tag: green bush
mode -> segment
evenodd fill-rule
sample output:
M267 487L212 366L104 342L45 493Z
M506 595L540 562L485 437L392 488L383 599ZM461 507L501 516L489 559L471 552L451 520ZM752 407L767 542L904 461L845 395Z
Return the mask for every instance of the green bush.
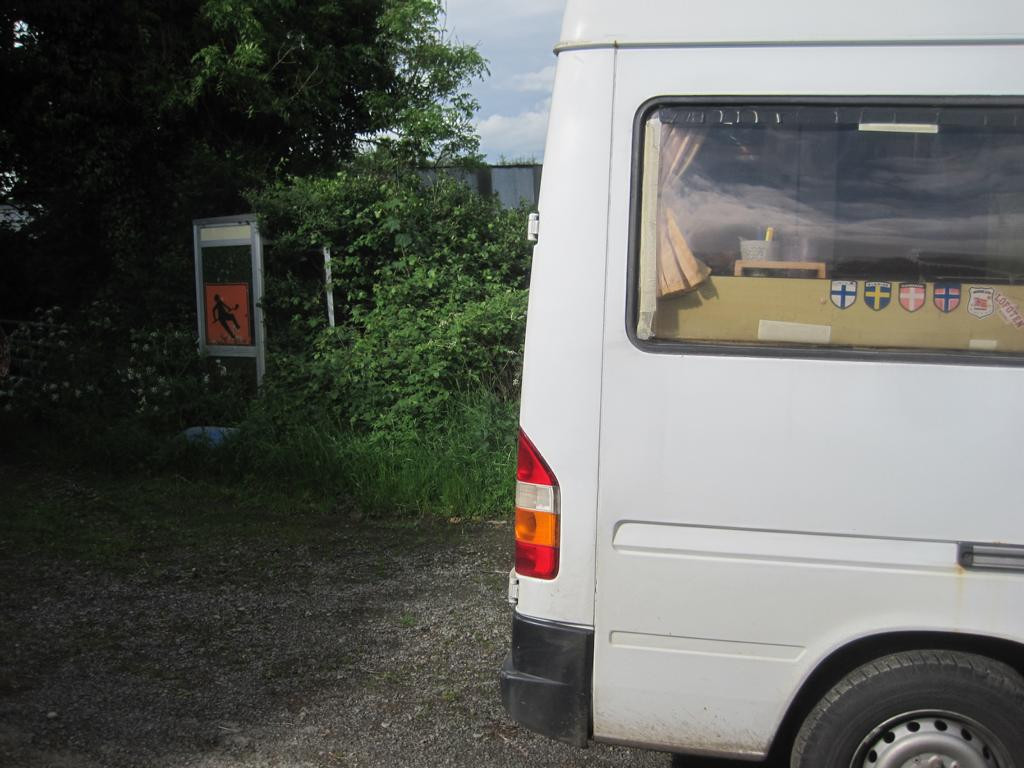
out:
M189 319L144 327L132 326L119 305L98 302L68 321L55 309L32 328L43 354L32 379L0 391L0 410L16 412L23 429L41 425L52 433L34 438L37 454L78 464L169 470L245 482L251 488L287 488L368 514L483 516L508 510L514 476L516 420L529 259L524 210L508 211L448 177L425 185L417 175L361 164L331 179L295 179L254 198L270 239L265 270L269 369L258 398L243 388L242 376L214 360L199 357ZM235 424L241 432L220 449L192 445L174 435L186 425ZM337 327L326 326L321 245L332 248Z
M250 488L267 490L289 487L329 499L344 511L363 515L440 516L466 518L494 516L507 512L511 505L515 467L516 404L482 391L450 400L439 426L395 439L381 431L365 434L341 427L325 418L282 418L279 412L270 412L265 402L251 413L238 436L211 456L209 451L180 444L175 464L191 459L228 476L245 477Z
M67 318L58 306L38 313L35 322L21 325L11 334L11 345L22 366L0 382L0 410L27 425L58 427L67 438L76 433L104 432L115 424L131 433L146 431L152 435L170 432L211 419L240 419L244 413L245 399L239 397L238 387L223 366L199 356L194 332L176 323L133 328L125 322L119 307L96 300L73 318Z
M281 336L291 343L287 354L273 355L267 395L279 400L294 399L298 409L311 408L360 431L381 432L393 438L442 425L461 395L483 391L506 401L517 395L525 318L529 252L524 236L526 214L523 210L503 211L495 199L483 198L464 185L444 176L428 186L415 174L388 174L375 169L361 169L329 179L295 179L255 198L274 244L276 270L268 268L268 312L273 340L275 327L284 326ZM316 280L304 284L294 277L307 252L324 245L330 246L338 327L328 329L315 300L321 297ZM303 349L296 348L297 337L304 338Z

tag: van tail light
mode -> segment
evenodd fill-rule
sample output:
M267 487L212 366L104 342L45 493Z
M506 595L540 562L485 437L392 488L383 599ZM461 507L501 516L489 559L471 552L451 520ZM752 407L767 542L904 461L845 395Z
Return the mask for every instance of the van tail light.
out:
M518 452L515 515L515 569L519 575L542 579L552 579L557 575L559 564L560 521L558 484L553 472L525 433L520 428L518 439Z

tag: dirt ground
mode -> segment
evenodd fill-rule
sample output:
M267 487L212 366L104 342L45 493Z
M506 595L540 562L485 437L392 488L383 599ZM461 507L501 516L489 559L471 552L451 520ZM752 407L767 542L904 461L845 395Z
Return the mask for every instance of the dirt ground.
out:
M504 600L512 534L507 523L428 523L392 528L346 519L319 531L315 541L281 544L273 536L218 540L213 547L177 550L151 558L143 548L133 560L115 565L23 550L0 535L0 765L21 768L83 768L129 766L225 768L323 766L670 766L669 755L596 745L586 751L567 747L521 729L507 719L498 699L497 671L509 642L510 610ZM675 763L688 768L726 767L729 763L692 759Z

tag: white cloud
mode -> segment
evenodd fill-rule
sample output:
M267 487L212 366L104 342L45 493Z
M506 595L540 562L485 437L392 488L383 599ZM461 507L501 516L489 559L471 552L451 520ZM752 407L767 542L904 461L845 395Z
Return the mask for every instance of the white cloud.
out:
M455 39L477 46L489 63L491 77L473 84L472 91L480 104L480 115L476 124L482 140L481 149L493 162L503 155L507 158L535 157L539 160L543 154L548 108L547 102L538 103L539 99L550 97L554 76L552 47L557 41L566 0L446 0L446 23L448 31Z
M522 19L548 15L562 15L567 0L516 0L512 3L508 0L448 0L445 4L449 18L457 18L459 23L470 27L487 26L493 27L496 19L506 20L516 18Z
M477 129L480 135L482 150L493 162L502 157L508 159L532 158L542 161L550 106L550 98L532 108L515 115L492 115L478 122Z
M555 76L555 65L552 64L536 71L513 75L508 80L508 87L515 91L524 92L536 92L551 93Z

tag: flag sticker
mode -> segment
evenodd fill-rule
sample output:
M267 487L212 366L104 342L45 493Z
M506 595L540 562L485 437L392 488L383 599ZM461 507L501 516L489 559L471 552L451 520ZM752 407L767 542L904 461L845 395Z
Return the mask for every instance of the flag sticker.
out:
M912 313L917 311L925 304L926 298L926 285L918 283L904 283L900 285L899 294L899 302L901 307L905 310Z
M999 310L1000 315L1006 324L1019 328L1024 328L1024 316L1016 303L1002 293L996 293L994 301Z
M984 318L993 314L995 310L994 292L994 288L988 287L969 287L969 299L967 309L968 313L978 318Z
M865 283L864 300L868 307L875 311L879 311L887 307L891 301L892 293L892 286L890 282L876 281L870 281Z
M959 283L935 283L933 291L933 301L935 305L941 312L946 313L952 312L959 306L961 298L961 287Z
M851 306L856 302L857 292L857 281L841 280L831 280L830 298L832 303L841 310L846 309Z

